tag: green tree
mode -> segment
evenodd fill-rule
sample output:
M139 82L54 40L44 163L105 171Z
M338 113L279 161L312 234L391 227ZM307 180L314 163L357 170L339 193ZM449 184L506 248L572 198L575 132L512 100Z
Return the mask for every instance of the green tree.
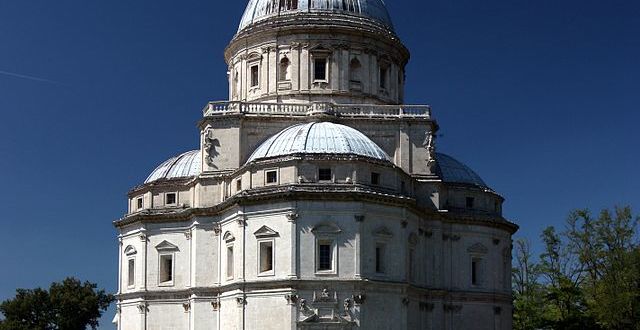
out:
M544 314L544 302L542 294L542 288L539 282L540 274L540 266L534 262L534 258L531 250L531 246L528 240L520 239L515 241L515 266L512 272L512 278L514 302L513 325L514 329L521 330L528 330L539 329L542 325L542 318Z
M639 219L633 217L630 207L616 207L614 211L602 210L597 218L593 218L588 210L577 210L571 213L567 222L568 226L566 236L569 241L569 247L578 258L587 276L582 287L588 299L590 311L600 325L607 329L640 329L640 321L635 312L639 294L638 285L640 281L637 265L636 255L637 251L636 232Z
M0 330L32 330L36 329L49 330L84 330L89 326L96 330L99 324L98 320L114 299L112 295L106 294L104 290L97 290L97 285L89 282L82 282L73 278L68 278L59 283L52 283L48 291L39 288L31 290L18 289L15 298L0 303L0 311L6 317L0 324Z

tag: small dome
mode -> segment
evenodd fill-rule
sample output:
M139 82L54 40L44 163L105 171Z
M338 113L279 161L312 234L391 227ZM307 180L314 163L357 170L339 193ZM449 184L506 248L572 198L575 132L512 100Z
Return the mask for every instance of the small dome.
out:
M351 154L374 158L380 160L389 161L389 156L377 145L362 133L350 127L338 124L327 122L315 122L313 123L299 124L286 128L280 132L269 138L256 149L249 158L247 163L251 162L257 159L296 154L314 153L319 154Z
M191 177L199 175L201 172L201 157L200 150L193 150L174 157L173 157L159 165L148 177L145 181L145 184L162 179L167 179Z
M485 189L490 189L477 173L475 173L472 169L450 156L442 153L436 153L437 173L441 178L443 182L467 184L476 186Z
M242 30L252 24L267 18L283 15L307 12L333 12L358 16L370 19L384 25L388 28L393 31L393 25L389 14L383 0L249 0L240 24L238 31Z

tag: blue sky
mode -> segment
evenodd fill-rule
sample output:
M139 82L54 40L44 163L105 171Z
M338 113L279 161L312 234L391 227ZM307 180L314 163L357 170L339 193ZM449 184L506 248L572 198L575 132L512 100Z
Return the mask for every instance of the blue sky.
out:
M172 155L198 147L196 123L206 102L227 98L226 67L221 53L235 32L246 1L193 0L180 2L164 0L149 1L9 0L0 3L0 238L5 247L0 250L0 301L12 297L16 287L45 286L68 275L90 280L115 292L117 275L117 240L111 221L125 213L127 189L141 183L155 166ZM594 210L625 203L640 211L638 170L640 135L637 128L640 118L640 1L552 0L524 1L430 0L424 1L386 0L398 33L412 53L407 76L407 103L431 104L442 131L438 149L467 163L507 199L504 214L522 227L516 236L536 239L545 225L561 225L570 209L588 207ZM103 328L110 328L111 312L103 320Z

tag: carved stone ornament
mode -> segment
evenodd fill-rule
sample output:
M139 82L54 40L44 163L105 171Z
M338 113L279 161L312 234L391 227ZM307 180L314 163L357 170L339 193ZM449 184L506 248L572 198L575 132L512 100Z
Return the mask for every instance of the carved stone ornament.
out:
M425 141L423 142L423 146L427 151L427 166L432 172L434 168L436 163L436 147L435 143L436 137L435 133L431 131L427 131L426 134Z
M148 304L145 302L140 302L137 306L138 309L140 313L146 313L148 310Z
M443 307L444 311L449 312L453 312L457 313L461 311L462 309L462 305L450 304L444 304Z
M246 303L246 299L243 297L236 297L236 300L238 307L241 307L245 305Z
M219 223L215 223L217 224L214 224L213 229L215 235L220 235L222 230L221 225Z
M410 303L410 299L407 297L406 297L402 299L402 303L405 307L406 306Z
M140 232L139 237L142 242L146 242L147 240L147 235L145 233L141 233Z
M366 297L364 294L357 294L352 296L353 301L356 305L360 305L364 304Z
M220 306L220 302L219 300L215 300L211 302L212 307L214 311L215 311L219 310Z
M352 306L353 306L353 302L351 298L346 298L345 300L344 298L343 304L344 310L347 315L349 311Z
M502 308L499 306L495 306L494 309L494 314L496 315L500 315L502 311Z
M297 294L293 293L283 296L287 300L287 304L292 305L294 305L299 300L299 296Z
M188 230L184 232L185 238L188 240L190 240L192 236L192 234L191 230Z
M188 313L189 312L191 308L191 304L188 302L186 302L182 304L183 308L185 313Z
M215 149L221 146L219 140L214 138L213 134L213 130L211 127L207 127L204 131L203 142L203 147L205 155L205 160L206 164L214 168L218 168L214 164L214 160L220 153Z
M354 217L356 222L363 222L365 218L365 216L363 215L355 215Z
M298 219L299 215L298 213L292 213L294 212L287 214L286 216L289 222L294 222Z
M435 305L433 303L421 302L420 301L419 307L421 311L433 311Z

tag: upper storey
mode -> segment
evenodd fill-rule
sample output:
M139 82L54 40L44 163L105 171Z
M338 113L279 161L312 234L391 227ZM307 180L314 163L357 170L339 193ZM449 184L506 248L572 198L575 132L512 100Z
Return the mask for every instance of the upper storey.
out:
M238 32L225 51L225 59L228 65L229 79L229 100L247 102L291 103L328 102L342 104L377 104L396 105L402 103L404 97L405 67L409 59L409 52L396 36L391 19L382 0L250 0L240 24Z
M369 19L377 22L387 27L388 29L393 30L393 25L389 14L382 0L250 0L240 23L238 31L240 31L252 24L271 17L278 16L289 15L302 12L338 12L356 16L360 18Z

